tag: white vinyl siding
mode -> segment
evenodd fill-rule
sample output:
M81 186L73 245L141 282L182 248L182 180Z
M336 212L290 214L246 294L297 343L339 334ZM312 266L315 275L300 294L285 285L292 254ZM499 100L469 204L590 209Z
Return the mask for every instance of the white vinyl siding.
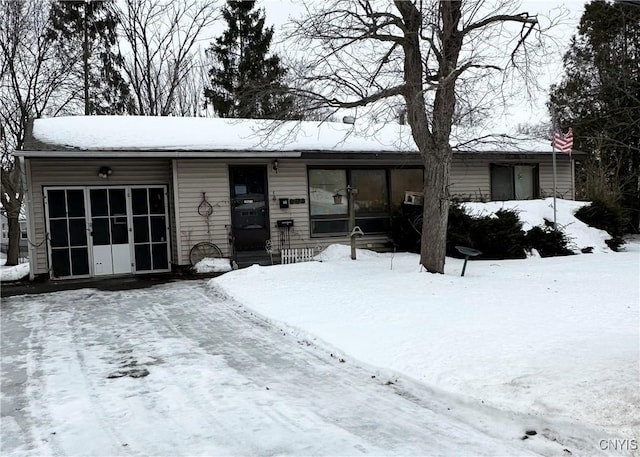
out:
M180 220L180 242L181 250L175 263L185 265L189 263L189 251L196 244L200 242L211 242L217 245L225 255L229 255L228 237L226 225L231 224L230 213L230 196L228 167L227 162L195 159L182 159L175 161L177 169L177 180L175 184L178 197L176 217ZM197 209L203 201L203 193L208 203L212 206L213 210L208 219L209 227L209 233L207 233L207 217L200 215Z
M450 176L450 195L462 200L479 201L485 201L490 199L490 187L489 162L485 159L480 159L468 157L459 158L454 156L451 167Z
M556 193L557 197L565 199L574 199L574 192L571 169L568 156L566 154L556 153ZM551 156L546 161L539 160L539 171L540 181L539 185L541 198L553 196L553 170Z
M515 165L519 164L538 165L539 185L539 197L543 198L553 195L553 182L552 159L551 154L526 160L516 159L501 159L499 155L495 159L489 158L476 158L465 156L454 157L451 168L450 181L450 195L464 200L477 201L489 201L491 197L490 163ZM558 197L573 199L573 192L571 176L571 168L566 154L557 154L556 187Z
M308 167L320 168L324 166L357 168L382 167L392 169L397 161L387 158L378 161L339 159L312 159L278 158L278 171L273 170L273 158L251 159L175 159L93 158L89 157L80 159L60 158L28 158L25 169L30 175L31 190L27 197L30 208L31 242L38 246L32 248L34 274L48 273L44 215L43 186L159 185L168 185L168 193L172 257L171 262L184 265L189 263L189 249L198 242L210 241L218 245L225 255L229 255L227 228L231 223L229 176L229 165L261 165L267 167L270 235L274 252L278 251L281 229L277 227L277 220L291 219L295 222L289 233L290 248L312 247L334 243L349 243L348 237L310 237L309 209ZM516 164L520 163L539 164L539 184L540 198L552 195L552 177L551 156L531 156L525 160L516 158L502 159L497 153L495 158L485 155L479 158L463 154L453 157L450 179L450 195L467 200L490 200L490 166L491 162ZM559 197L572 198L571 170L568 157L563 154L557 154L557 190ZM384 235L369 235L358 240L358 247L379 248L388 240ZM198 207L202 201L203 193L213 208L209 221L209 234L207 234L207 219L198 213ZM109 166L114 172L107 180L96 176L101 166ZM294 199L305 203L290 203L289 208L280 208L280 198ZM402 165L419 165L419 161L413 160Z
M314 247L317 242L309 238L309 199L307 181L307 166L303 163L291 161L279 160L278 173L274 171L270 165L268 169L269 209L270 215L271 237L274 253L279 249L280 230L285 230L277 227L277 220L288 219L293 219L294 225L289 231L290 248ZM279 198L304 199L304 203L289 204L289 208L280 209Z

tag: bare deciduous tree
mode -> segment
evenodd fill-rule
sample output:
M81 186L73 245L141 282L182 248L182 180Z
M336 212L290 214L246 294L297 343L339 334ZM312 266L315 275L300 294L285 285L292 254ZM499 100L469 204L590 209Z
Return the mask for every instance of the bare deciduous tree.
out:
M176 88L175 103L173 114L177 116L205 117L207 114L205 106L206 104L204 96L204 91L208 77L206 65L206 56L204 50L199 50L196 55L192 58L192 64L187 73L182 80L182 83Z
M204 29L216 21L219 17L218 0L126 0L120 14L120 22L123 33L120 45L122 55L126 57L124 67L135 101L137 114L152 115L163 115L175 114L178 109L182 111L185 108L176 106L179 91L185 80L192 75L193 65L201 65L194 51Z
M516 3L510 0L488 2L473 0L396 0L392 2L369 0L334 0L325 3L311 2L306 6L306 15L296 22L288 36L302 45L308 60L297 77L311 89L302 92L318 106L328 106L337 109L373 106L378 119L391 118L402 105L425 168L423 224L420 263L430 272L443 274L444 268L449 202L449 173L452 156L451 137L455 123L467 122L476 123L486 114L486 100L500 100L505 83L515 78L526 79L534 68L529 64L534 52L537 58L545 51L540 45L541 29L537 16L515 11Z
M0 145L1 161L0 176L1 184L0 201L7 214L9 229L9 246L6 265L15 265L18 261L20 231L18 222L24 194L20 162L14 157L14 151L22 149L28 121L46 114L54 115L64 109L73 97L72 89L68 87L67 75L70 68L64 68L64 63L56 59L52 43L46 37L48 14L48 4L39 0L7 0L0 3Z

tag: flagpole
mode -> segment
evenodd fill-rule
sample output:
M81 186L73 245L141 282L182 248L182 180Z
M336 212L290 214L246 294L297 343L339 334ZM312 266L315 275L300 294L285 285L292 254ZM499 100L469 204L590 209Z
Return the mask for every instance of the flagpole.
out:
M553 179L553 224L554 230L557 230L556 213L556 160L555 145L555 141L552 144L552 157Z

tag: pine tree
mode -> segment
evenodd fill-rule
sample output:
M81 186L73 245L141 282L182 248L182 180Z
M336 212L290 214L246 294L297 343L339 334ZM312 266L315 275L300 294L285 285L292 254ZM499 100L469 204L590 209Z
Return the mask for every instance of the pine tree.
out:
M283 119L292 117L293 105L293 98L287 94L283 80L287 71L281 66L279 57L274 54L269 55L269 50L273 36L273 27L265 27L265 15L263 9L254 9L255 1L228 0L223 12L223 17L227 24L227 30L211 44L207 52L215 63L209 71L210 87L205 89L204 94L207 102L220 117L233 118Z
M574 148L590 154L584 168L577 169L578 182L583 184L580 197L588 199L607 199L610 203L621 204L634 220L634 226L638 227L640 207L640 113L640 7L631 3L594 0L587 4L579 25L577 35L573 37L570 47L564 59L565 75L561 83L552 88L549 107L565 128L572 127L574 131ZM610 196L603 195L605 188Z
M111 2L99 0L60 0L52 4L49 17L50 23L47 38L57 43L59 58L69 60L75 70L69 75L75 88L85 105L85 114L122 114L131 112L132 108L129 88L121 73L123 58L116 50L117 35L116 28L118 23Z

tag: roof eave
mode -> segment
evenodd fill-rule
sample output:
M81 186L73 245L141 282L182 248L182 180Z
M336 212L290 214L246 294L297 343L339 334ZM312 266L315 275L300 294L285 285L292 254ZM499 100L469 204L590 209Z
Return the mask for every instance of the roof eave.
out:
M104 150L76 149L74 150L38 150L16 151L14 155L30 158L89 158L93 157L98 158L166 158L170 159L189 158L272 158L300 157L301 153L298 151L250 151L210 150L135 150Z

